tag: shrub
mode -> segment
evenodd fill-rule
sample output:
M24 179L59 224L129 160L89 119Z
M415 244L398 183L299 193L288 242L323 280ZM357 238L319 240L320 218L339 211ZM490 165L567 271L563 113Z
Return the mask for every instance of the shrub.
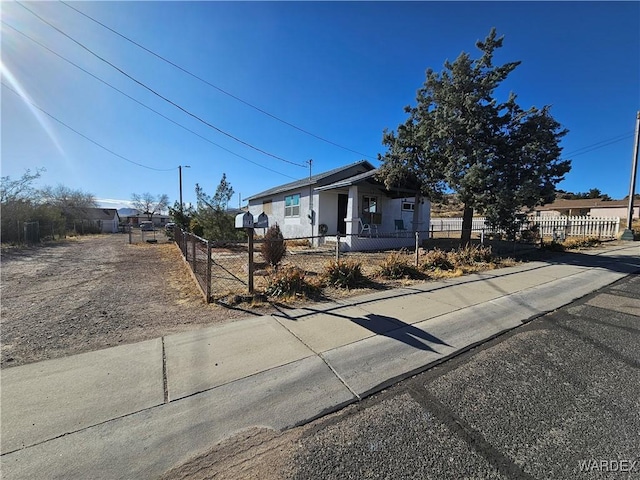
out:
M325 265L323 277L327 285L342 288L353 288L364 282L365 278L362 272L362 267L361 263L354 260L350 260L346 260L330 261Z
M261 245L261 253L267 264L276 267L282 260L286 252L286 243L278 224L275 224L267 230Z
M267 278L267 286L265 290L265 294L270 297L274 297L283 298L306 294L315 288L306 281L304 272L300 269L294 266L288 266L277 270L271 269Z
M454 265L447 253L437 248L427 251L421 263L421 268L424 270L452 270L454 267Z
M402 252L391 252L382 262L378 274L384 278L393 279L410 278L414 279L422 276L415 266L410 265L406 255Z
M561 243L557 242L544 243L542 247L546 250L554 252L563 252L570 249L574 249L589 248L600 245L601 241L595 237L581 238L577 238L573 237L567 239Z
M189 225L189 229L193 234L201 237L203 235L204 229L204 228L197 219L195 219L195 218L191 220Z
M290 247L302 247L306 248L311 247L311 242L307 239L296 239L294 240L287 240L287 246Z
M493 258L492 252L490 246L470 245L471 246L464 247L449 253L449 260L455 265L460 267L469 266L491 262Z
M563 243L563 247L566 249L573 249L588 248L600 245L601 243L599 239L594 237L589 237L585 238L570 238L566 239Z
M540 239L539 225L533 223L529 228L521 231L520 236L520 240L525 243L537 243Z

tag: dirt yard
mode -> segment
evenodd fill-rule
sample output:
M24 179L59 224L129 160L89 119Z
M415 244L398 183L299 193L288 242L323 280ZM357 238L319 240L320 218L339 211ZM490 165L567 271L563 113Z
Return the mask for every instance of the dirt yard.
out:
M163 234L158 232L158 243L128 243L128 234L86 236L34 248L6 249L2 251L0 331L1 364L3 368L154 338L178 332L268 313L271 307L267 305L249 310L231 309L205 303L175 245L166 242Z
M242 303L237 306L206 304L177 247L162 232L146 233L144 238L137 231L130 245L128 234L98 235L75 238L31 248L9 248L2 251L0 294L0 325L1 367L5 368L164 336L171 334L301 306L307 303L356 296L378 289L401 287L421 280L381 280L362 288L349 290L325 288L317 298L297 298L295 303L275 305L266 302ZM438 248L447 248L446 240L439 240ZM153 239L158 243L147 243Z

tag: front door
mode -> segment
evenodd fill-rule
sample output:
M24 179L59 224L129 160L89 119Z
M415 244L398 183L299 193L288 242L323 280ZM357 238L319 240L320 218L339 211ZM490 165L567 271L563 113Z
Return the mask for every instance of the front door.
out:
M346 235L346 224L345 219L347 215L348 195L346 194L338 194L338 210L337 231L342 235Z

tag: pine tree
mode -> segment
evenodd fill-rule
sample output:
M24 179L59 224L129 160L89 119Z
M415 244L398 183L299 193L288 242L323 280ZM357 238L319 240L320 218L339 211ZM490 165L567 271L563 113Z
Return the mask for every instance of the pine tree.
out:
M512 225L518 211L553 197L553 187L570 168L569 160L560 160L559 140L566 133L550 115L549 108L522 110L517 104L515 95L511 94L506 102L500 103L495 97L495 91L520 62L509 62L497 67L493 63L494 51L502 46L503 37L498 38L493 28L484 41L477 42L476 46L481 52L480 58L474 60L464 51L453 63L446 61L442 72L438 73L428 68L425 82L417 92L416 105L404 108L409 118L394 132L384 131L383 142L389 149L380 159L383 163L378 176L388 186L417 186L423 195L436 198L448 188L457 193L464 206L461 243L469 244L474 209L488 213L491 221L500 226Z

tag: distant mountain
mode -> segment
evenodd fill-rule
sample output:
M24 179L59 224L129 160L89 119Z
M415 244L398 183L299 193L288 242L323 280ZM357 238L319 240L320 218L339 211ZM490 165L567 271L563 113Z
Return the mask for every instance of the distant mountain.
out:
M131 208L121 208L117 210L120 217L134 215L135 215L139 212L135 209Z

